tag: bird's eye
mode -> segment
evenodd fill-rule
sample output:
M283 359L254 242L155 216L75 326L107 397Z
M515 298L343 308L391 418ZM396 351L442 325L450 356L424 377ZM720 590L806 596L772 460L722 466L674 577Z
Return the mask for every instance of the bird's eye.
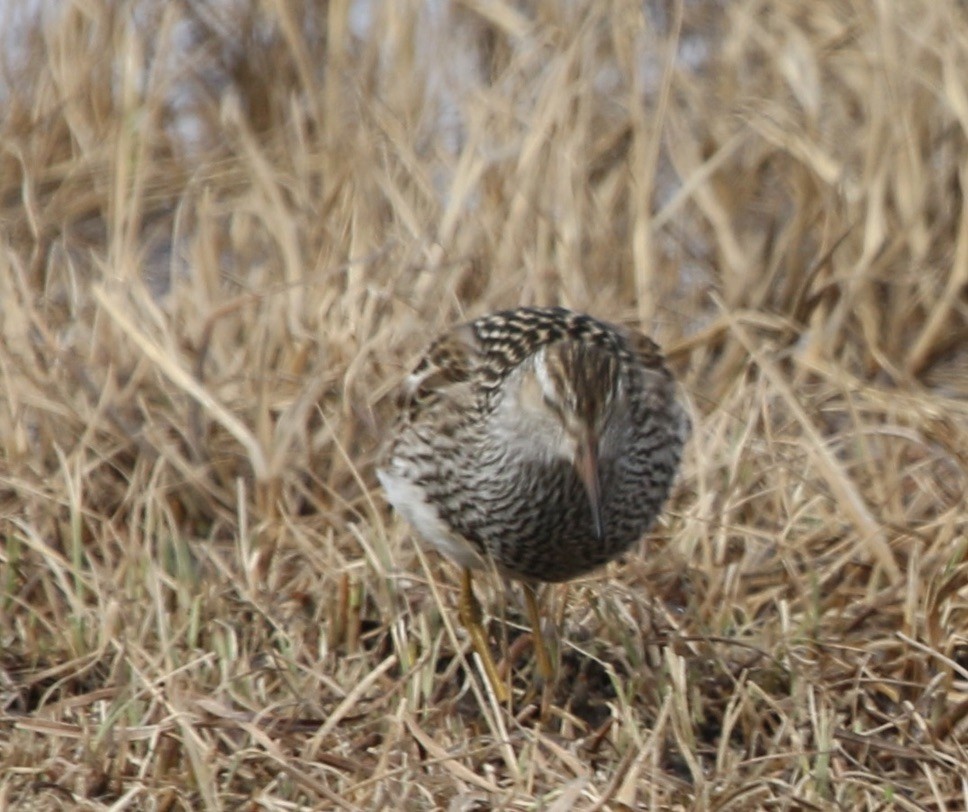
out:
M543 401L546 408L552 413L560 416L562 413L562 407L557 401L545 393L543 396Z

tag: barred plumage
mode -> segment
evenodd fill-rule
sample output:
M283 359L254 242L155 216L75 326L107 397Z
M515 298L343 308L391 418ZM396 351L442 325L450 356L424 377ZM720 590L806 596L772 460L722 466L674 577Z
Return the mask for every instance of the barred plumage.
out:
M389 501L428 543L465 568L461 612L498 697L507 697L487 649L469 571L491 564L508 576L524 581L534 624L539 613L531 585L575 578L621 555L644 535L659 513L675 477L688 429L686 413L676 398L675 383L656 344L640 333L561 308L521 308L492 314L453 328L434 342L402 386L399 417L378 474ZM539 639L539 667L546 678L552 673L550 662Z
M435 341L404 384L400 418L379 475L390 502L430 544L471 569L485 565L489 559L508 576L530 581L562 581L581 575L617 557L643 536L659 513L676 473L688 423L675 395L675 385L656 344L640 333L560 308L523 308L493 314L454 328ZM597 537L589 489L574 461L581 432L590 430L596 443L601 538Z

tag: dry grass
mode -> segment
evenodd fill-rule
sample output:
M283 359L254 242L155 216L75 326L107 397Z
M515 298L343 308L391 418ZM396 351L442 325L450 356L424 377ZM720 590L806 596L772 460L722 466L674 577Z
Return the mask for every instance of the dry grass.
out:
M968 807L968 540L964 507L968 464L968 208L968 12L956 0L758 0L633 3L482 2L369 4L370 25L352 2L163 3L92 0L0 22L21 27L5 56L0 141L0 439L0 809L770 809L963 810ZM517 303L560 303L646 326L667 346L693 405L696 431L668 517L639 554L552 595L561 626L563 688L555 712L543 722L523 695L533 668L525 648L513 675L518 697L512 712L494 707L460 654L467 646L451 615L456 581L451 565L418 552L376 491L372 463L394 384L431 333L458 318ZM485 578L480 590L518 651L519 597Z

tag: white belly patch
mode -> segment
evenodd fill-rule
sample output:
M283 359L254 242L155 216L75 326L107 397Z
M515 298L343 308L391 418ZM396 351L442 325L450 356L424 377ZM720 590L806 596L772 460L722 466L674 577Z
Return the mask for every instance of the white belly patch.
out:
M421 489L408 480L387 470L378 470L377 474L389 502L410 524L416 531L425 546L429 546L448 557L462 567L470 569L480 569L484 567L484 562L481 556L467 540L450 530L440 518L436 509L425 501Z

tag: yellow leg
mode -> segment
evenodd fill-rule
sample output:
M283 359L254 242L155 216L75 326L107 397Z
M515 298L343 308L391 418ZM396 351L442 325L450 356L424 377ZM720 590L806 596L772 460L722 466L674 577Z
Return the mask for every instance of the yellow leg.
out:
M541 629L541 615L536 594L533 586L526 583L524 587L525 600L530 621L533 629L532 633L538 672L547 685L552 683L555 673Z
M462 586L459 607L460 620L470 636L473 648L477 653L481 660L486 677L499 703L506 703L509 698L506 687L499 675L491 654L482 624L482 609L473 592L471 570L464 569L462 575Z

